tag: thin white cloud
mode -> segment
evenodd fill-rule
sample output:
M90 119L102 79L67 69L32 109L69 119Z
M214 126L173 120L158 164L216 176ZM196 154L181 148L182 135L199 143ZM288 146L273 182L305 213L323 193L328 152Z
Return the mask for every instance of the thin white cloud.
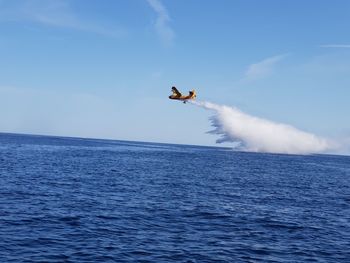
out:
M10 1L4 1L0 2L0 21L28 21L47 26L59 27L82 31L89 32L110 37L120 37L126 33L120 28L112 29L93 23L85 21L79 18L72 8L68 1L62 0L47 0L43 1L37 0L29 0L19 1L14 0Z
M287 54L284 54L280 55L267 58L259 62L250 65L246 71L245 73L244 80L254 80L263 78L268 76L272 74L277 63L279 62L287 56Z
M170 18L167 11L165 7L160 0L147 0L147 1L152 8L157 14L157 19L155 24L155 28L160 38L164 44L168 45L172 44L175 34L172 28L169 26Z
M350 44L329 44L325 45L321 45L320 47L325 48L350 48Z

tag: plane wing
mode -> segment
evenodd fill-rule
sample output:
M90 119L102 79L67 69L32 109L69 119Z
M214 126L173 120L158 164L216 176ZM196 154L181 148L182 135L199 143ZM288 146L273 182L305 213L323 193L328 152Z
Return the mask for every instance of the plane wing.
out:
M172 89L173 94L179 97L183 96L182 95L177 89L177 88L173 86Z

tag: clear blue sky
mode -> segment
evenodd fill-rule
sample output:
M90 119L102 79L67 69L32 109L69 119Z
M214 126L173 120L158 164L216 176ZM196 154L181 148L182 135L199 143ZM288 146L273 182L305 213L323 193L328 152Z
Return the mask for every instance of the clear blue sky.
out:
M0 0L0 132L7 132L58 135L191 144L214 145L216 137L205 133L211 129L208 117L212 114L199 108L168 100L171 85L175 85L185 92L193 88L197 90L199 99L237 107L249 114L292 125L298 128L323 136L346 137L350 136L350 15L350 0L296 0L292 1L262 0L99 0Z

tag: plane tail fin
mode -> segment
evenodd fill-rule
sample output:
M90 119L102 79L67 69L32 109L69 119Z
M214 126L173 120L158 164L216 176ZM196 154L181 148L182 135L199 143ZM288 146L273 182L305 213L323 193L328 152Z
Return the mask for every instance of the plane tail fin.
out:
M196 98L197 94L196 96L196 91L195 90L191 90L189 93L191 98Z

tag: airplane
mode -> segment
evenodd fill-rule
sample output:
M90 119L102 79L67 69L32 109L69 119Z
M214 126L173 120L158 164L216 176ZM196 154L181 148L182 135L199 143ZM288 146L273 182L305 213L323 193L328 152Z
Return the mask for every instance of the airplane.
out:
M180 93L174 85L171 90L173 94L169 96L169 99L180 100L184 102L182 103L186 103L186 101L195 99L196 98L196 94L195 90L189 91L189 95L185 96Z

